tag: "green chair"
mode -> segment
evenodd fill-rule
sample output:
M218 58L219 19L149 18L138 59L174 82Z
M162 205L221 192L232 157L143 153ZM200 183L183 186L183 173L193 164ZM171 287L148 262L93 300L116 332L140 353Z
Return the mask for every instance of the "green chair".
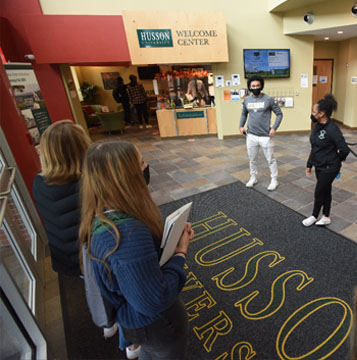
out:
M97 116L102 126L103 130L109 133L110 134L113 132L119 131L123 133L125 126L125 118L124 111L116 111L118 112L100 113L96 113Z
M93 112L97 113L101 113L102 111L102 105L89 105L91 108Z
M134 105L131 104L130 106L131 120L134 123L138 123L138 120L136 111ZM123 110L123 106L122 104L118 104L117 107L117 111L121 111Z

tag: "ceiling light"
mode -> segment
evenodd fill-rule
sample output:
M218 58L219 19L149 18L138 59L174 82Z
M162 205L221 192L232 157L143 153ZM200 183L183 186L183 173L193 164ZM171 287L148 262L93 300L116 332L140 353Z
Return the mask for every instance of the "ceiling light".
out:
M343 34L345 32L341 31L337 31L337 34Z
M324 40L329 40L329 37L324 37Z

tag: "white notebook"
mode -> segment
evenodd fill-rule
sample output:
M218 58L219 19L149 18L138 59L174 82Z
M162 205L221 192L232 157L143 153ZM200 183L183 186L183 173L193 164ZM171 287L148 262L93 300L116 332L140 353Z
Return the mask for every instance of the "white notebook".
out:
M185 223L186 223L192 206L192 201L177 210L171 214L166 218L165 223L161 245L162 252L160 260L160 266L164 265L174 254L176 247L184 229Z

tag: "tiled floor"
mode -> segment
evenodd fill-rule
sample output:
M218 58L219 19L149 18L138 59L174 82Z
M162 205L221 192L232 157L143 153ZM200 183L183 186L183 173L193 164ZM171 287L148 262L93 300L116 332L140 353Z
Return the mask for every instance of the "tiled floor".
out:
M242 137L223 140L218 140L216 136L170 139L166 140L160 139L157 127L150 129L140 130L136 127L128 128L120 138L132 142L139 147L145 160L150 164L151 179L150 188L155 201L159 205L205 191L239 180L245 183L249 178L249 168L245 142ZM259 183L253 188L303 215L309 216L312 212L315 177L305 178L305 166L310 147L307 134L295 134L293 135L276 135L275 140L275 153L279 166L279 186L276 191L270 192L266 190L270 179L269 170L261 150L258 161L259 173ZM332 223L329 228L357 243L357 159L351 154L343 166L341 178L335 181L333 185L333 201L331 213ZM63 327L61 309L56 274L51 270L50 259L47 257L46 272L47 276L46 289L46 334L50 349L50 359L66 359L66 354L64 338L57 335L63 333ZM342 129L347 142L357 143L357 131ZM91 128L91 136L94 141L107 136L98 128Z
M159 205L194 194L212 189L239 180L245 183L249 178L249 167L245 141L242 137L220 140L216 136L169 139L160 139L157 128L153 128L139 131L135 128L128 129L120 138L135 143L141 151L145 160L150 164L151 179L150 188L154 199ZM302 214L307 216L311 215L313 203L313 194L316 182L314 176L307 178L305 174L306 160L310 151L309 134L302 134L276 135L275 140L275 156L278 162L279 170L279 186L276 191L270 192L265 188L269 185L270 176L269 169L261 150L259 155L258 164L259 172L258 176L259 182L254 188L258 191ZM332 222L330 229L352 240L357 242L357 158L350 154L343 166L340 179L334 181L333 188L333 200L331 212ZM357 130L342 129L347 142L357 143ZM103 133L97 129L92 129L92 136L93 140L103 137Z

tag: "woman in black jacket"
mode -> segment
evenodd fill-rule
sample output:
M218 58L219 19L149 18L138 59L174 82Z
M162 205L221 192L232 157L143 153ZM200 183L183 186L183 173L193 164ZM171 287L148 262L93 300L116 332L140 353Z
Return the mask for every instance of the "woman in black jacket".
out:
M306 169L306 175L311 177L313 165L315 168L315 172L317 180L314 197L314 205L312 215L302 221L304 226L310 226L316 223L316 225L327 225L331 223L330 215L332 183L340 171L341 166L341 162L345 160L350 151L338 126L330 120L332 112L337 109L337 103L332 94L327 94L324 98L318 101L313 107L311 119L315 124L310 136L311 150ZM320 220L317 221L321 208L323 214Z
M90 139L81 127L69 120L57 121L45 130L41 137L40 152L41 172L35 176L32 189L35 202L44 224L48 239L48 243L51 255L52 269L62 275L79 277L81 273L79 265L79 249L78 234L80 219L79 184L84 156L91 143Z

